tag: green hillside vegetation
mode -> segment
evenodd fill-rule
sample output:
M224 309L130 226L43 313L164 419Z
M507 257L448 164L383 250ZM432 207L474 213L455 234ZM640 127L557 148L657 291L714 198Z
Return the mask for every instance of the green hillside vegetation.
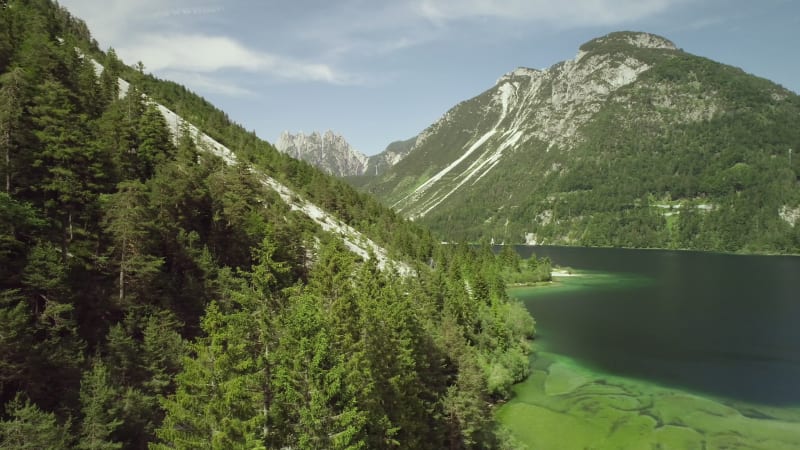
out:
M439 129L447 129L446 133L432 133L424 137L424 145L419 145L408 155L384 174L361 187L390 205L397 201L424 183L432 176L458 158L463 150L463 143L474 137L475 130L484 127L488 128L497 121L498 115L491 110L487 111L491 98L491 92L487 91L468 101L462 102L455 106L447 113L447 117L439 123Z
M73 449L256 448L491 448L504 446L489 412L492 403L509 396L511 384L526 377L533 321L521 305L506 297L503 260L486 249L435 245L430 235L363 194L301 162L289 159L181 86L156 79L121 63L112 51L100 52L83 23L49 0L0 1L0 364L0 448ZM364 261L345 249L340 237L326 232L263 185L261 174L269 174L386 247L391 256L413 267L414 274L403 277L394 270L379 271L375 257ZM164 104L236 152L239 163L231 166L197 146L187 129L172 137L161 113L142 93ZM119 99L118 74L132 83L127 95ZM106 69L98 76L89 57L101 62Z
M532 285L542 282L548 282L552 281L552 263L548 257L538 257L533 253L527 260L521 260L518 253L514 250L512 246L503 246L498 255L501 270L501 274L507 285L513 286L528 285Z
M419 220L446 241L473 242L491 238L508 243L523 243L528 237L539 243L598 246L679 248L739 252L800 253L800 229L790 217L800 214L800 129L796 125L800 117L800 97L770 81L747 74L741 70L678 50L634 47L625 42L626 33L614 33L602 41L591 41L580 48L588 53L577 64L585 66L591 55L604 55L620 64L631 57L650 65L635 81L611 93L578 131L579 140L557 146L528 135L479 181L467 183ZM466 145L486 131L497 121L496 108L481 118L478 114L497 89L492 89L453 108L429 140L379 180L366 187L390 205L402 198L462 153ZM538 95L549 95L545 85Z

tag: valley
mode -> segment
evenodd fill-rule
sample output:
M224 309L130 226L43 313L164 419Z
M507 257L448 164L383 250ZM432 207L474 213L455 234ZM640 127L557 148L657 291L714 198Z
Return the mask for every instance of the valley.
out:
M313 449L730 448L787 449L800 447L800 329L796 326L800 241L800 97L789 89L734 67L686 52L664 36L621 30L586 40L573 57L540 69L520 67L479 85L491 87L454 105L415 136L373 149L377 130L407 130L461 89L460 80L496 67L476 58L514 52L494 45L535 24L476 4L455 7L444 2L381 5L380 17L369 16L369 4L180 3L114 2L101 8L73 0L0 0L0 449ZM471 64L453 76L427 69L465 59ZM216 105L220 99L247 118L246 127ZM483 37L443 57L439 50L474 36ZM89 13L98 32L70 12L73 7ZM483 32L498 20L512 27L502 33ZM358 149L336 130L353 132ZM123 42L117 51L104 40Z

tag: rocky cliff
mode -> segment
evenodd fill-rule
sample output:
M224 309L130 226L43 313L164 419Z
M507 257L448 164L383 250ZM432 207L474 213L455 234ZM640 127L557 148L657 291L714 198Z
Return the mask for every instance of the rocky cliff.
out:
M293 134L286 131L281 134L275 145L278 150L295 158L304 160L331 175L342 177L362 174L366 171L368 157L353 148L341 135L329 130L323 133L315 132L308 134L301 133Z
M799 227L778 212L799 207L800 191L795 181L800 169L787 150L799 146L800 102L797 95L775 84L732 67L680 51L670 40L648 33L616 32L582 44L575 57L542 70L521 67L504 75L487 91L452 108L419 135L407 157L365 188L406 216L429 224L446 239L463 240L492 239L496 241L691 248L737 250L746 247L773 249L800 246Z

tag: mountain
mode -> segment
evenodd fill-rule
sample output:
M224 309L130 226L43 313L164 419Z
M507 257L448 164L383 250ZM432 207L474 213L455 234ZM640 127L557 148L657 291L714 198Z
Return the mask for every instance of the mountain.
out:
M325 133L313 132L307 135L303 133L292 134L286 131L281 134L275 144L276 149L294 158L303 160L331 175L339 177L345 177L356 180L363 175L372 176L380 175L398 162L410 151L416 138L390 143L384 151L375 155L367 156L351 147L344 137L329 130Z
M800 252L800 188L798 184L800 158L791 155L800 145L800 100L795 93L738 69L684 52L664 37L638 32L616 32L584 43L575 57L543 70L519 68L500 77L492 88L457 105L419 135L409 154L383 175L363 187L406 216L429 226L444 239L453 240L609 246L686 248L731 251Z
M521 304L508 299L503 277L522 277L530 267L549 278L548 261L533 260L523 268L512 250L498 259L490 249L436 245L430 233L340 180L282 153L183 86L145 74L142 65L127 67L112 50L101 52L84 23L50 0L0 1L0 255L0 440L2 448L468 448L496 448L500 437L491 418L492 403L509 397L512 384L528 375L533 321Z
M375 155L369 156L366 168L363 175L372 176L377 176L385 172L395 165L407 155L411 150L417 138L415 137L401 141L396 141L389 144L384 151Z
M368 157L355 149L340 135L329 130L323 134L316 132L307 135L303 133L294 134L284 131L275 143L276 149L294 158L304 160L323 171L329 174L340 177L355 175L361 175L366 171Z

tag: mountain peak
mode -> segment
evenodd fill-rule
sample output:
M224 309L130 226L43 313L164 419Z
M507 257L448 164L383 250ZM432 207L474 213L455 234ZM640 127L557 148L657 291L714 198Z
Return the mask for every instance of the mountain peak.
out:
M419 136L409 156L366 187L401 214L426 224L448 240L474 242L484 240L571 245L631 246L736 250L774 248L773 242L790 242L799 228L796 211L800 211L800 190L797 183L798 157L792 162L790 148L798 148L794 124L800 119L797 96L764 79L748 75L744 71L679 50L666 38L647 33L615 32L587 42L573 59L561 61L541 71L519 68L504 75L496 85L450 109ZM785 241L764 241L766 223Z
M579 49L584 52L608 49L616 49L623 47L676 50L677 48L673 42L663 37L653 34L644 32L624 31L620 31L610 33L604 36L593 39L583 44Z
M330 129L324 132L314 131L309 134L300 133L294 134L284 130L275 144L276 149L295 158L304 160L330 174L337 176L359 175L364 172L368 158L357 150L353 149L343 136Z
M510 80L514 78L521 77L529 77L531 78L539 76L544 72L542 70L520 66L512 71L505 74L497 80L497 85L504 81Z

